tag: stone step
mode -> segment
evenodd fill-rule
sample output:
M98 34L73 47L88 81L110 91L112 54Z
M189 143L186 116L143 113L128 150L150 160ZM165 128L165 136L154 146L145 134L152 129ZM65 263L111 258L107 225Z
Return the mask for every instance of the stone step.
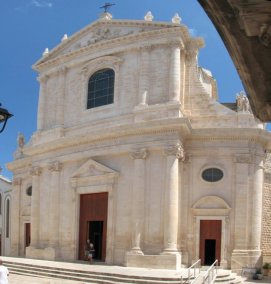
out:
M49 266L44 266L29 264L11 262L5 261L5 264L8 268L11 273L23 275L40 277L53 278L72 280L79 281L83 283L102 283L111 284L124 283L128 284L132 283L147 284L181 284L181 279L161 277L155 277L135 275L126 275L115 273L98 272L82 270L74 269L56 268Z

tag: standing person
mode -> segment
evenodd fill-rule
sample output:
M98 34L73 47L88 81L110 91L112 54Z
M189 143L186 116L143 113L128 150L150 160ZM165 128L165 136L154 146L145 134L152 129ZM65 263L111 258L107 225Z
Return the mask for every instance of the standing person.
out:
M89 262L92 263L93 263L93 259L95 251L93 243L90 243L89 250Z
M9 272L7 268L7 266L6 268L3 264L3 262L0 258L0 284L8 284L8 278Z
M91 240L87 239L86 244L84 248L85 254L85 260L89 260L89 255L90 245L90 241Z

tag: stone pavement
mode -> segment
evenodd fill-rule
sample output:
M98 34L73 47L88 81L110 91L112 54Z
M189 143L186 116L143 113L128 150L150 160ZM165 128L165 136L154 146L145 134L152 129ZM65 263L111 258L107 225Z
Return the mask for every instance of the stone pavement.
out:
M74 281L68 280L58 279L42 278L36 277L24 276L12 274L10 274L9 279L9 284L86 284L83 282Z

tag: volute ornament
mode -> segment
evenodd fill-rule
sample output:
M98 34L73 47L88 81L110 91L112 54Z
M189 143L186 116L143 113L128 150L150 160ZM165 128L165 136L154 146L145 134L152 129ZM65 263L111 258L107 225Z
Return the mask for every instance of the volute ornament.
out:
M138 149L133 152L130 154L133 159L145 159L147 157L148 153L146 149L144 148L140 149Z
M176 158L181 159L179 160L184 161L185 159L185 153L182 145L181 144L177 144L175 145L169 146L164 149L164 154L167 156L176 156Z

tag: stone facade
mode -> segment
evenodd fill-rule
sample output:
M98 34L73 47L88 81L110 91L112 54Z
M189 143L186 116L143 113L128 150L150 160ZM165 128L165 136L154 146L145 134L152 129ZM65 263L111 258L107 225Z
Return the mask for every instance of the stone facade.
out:
M1 238L0 247L1 255L9 255L10 253L10 243L11 235L10 237L11 229L11 216L12 204L13 206L11 199L11 181L7 178L1 175L0 176L0 240Z
M266 158L265 165L265 179L263 195L263 227L262 242L263 258L264 258L263 262L271 262L271 209L271 154L269 153L268 153Z
M216 83L210 72L198 66L197 57L199 50L204 44L203 39L190 37L188 30L175 16L172 23L152 22L150 15L143 21L112 20L109 14L64 40L51 51L46 50L43 56L33 67L39 74L40 90L38 112L38 128L27 145L23 145L15 154L16 159L7 165L19 182L13 185L14 208L13 213L11 254L36 258L69 260L82 259L83 244L95 221L104 226L101 258L107 263L124 265L178 269L183 265L189 265L200 257L206 264L211 258L206 254L208 240L214 257L218 258L222 266L237 269L247 265L251 266L260 265L262 258L261 236L262 218L262 197L264 177L263 163L266 149L270 149L270 135L253 115L247 105L243 104L244 94L238 94L236 103L224 105L217 101ZM95 72L109 67L114 73L114 103L87 109L88 80ZM210 228L203 227L203 221L218 223L215 240L211 237L203 240L203 230L208 233ZM100 198L106 195L106 201L99 207L89 201L89 206L84 207L85 198ZM215 182L203 180L203 172L209 173L214 171L223 175ZM31 245L25 248L25 223L31 223ZM31 185L32 197L24 194ZM108 217L91 217L106 212Z

